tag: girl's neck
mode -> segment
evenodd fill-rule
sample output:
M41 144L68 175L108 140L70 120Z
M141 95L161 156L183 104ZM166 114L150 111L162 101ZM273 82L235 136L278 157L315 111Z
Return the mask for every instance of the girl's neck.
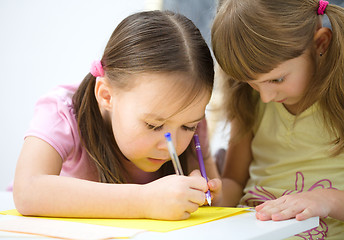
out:
M291 105L287 105L283 104L283 105L288 112L293 115L296 115L302 112L302 111L299 110L298 108L299 108L298 104Z
M300 105L302 104L298 103L291 105L287 105L283 104L283 105L288 112L293 115L298 115L300 114L306 110L313 105L316 101L315 101L310 104L302 106Z

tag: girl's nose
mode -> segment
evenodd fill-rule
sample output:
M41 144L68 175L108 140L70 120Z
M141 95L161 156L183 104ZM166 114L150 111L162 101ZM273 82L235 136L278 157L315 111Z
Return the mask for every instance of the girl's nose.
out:
M160 150L168 151L167 142L165 137L164 134L161 134L161 137L160 135L157 143L157 147L159 151Z
M276 96L276 92L275 91L271 89L261 88L259 92L260 92L260 97L263 102L266 103L270 102L274 100Z
M159 150L163 150L168 151L167 140L165 136L165 133L163 133L159 138L158 145L157 143L157 147ZM175 133L170 132L171 136L171 139L175 148L177 147L177 137Z

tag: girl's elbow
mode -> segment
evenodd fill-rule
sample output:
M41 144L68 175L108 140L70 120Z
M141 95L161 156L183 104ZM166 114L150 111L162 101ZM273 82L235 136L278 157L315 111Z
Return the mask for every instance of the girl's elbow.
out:
M15 206L18 212L23 215L34 215L35 209L36 208L38 203L35 203L34 199L33 198L33 193L30 189L29 187L25 186L27 184L17 184L15 183L13 187L13 198Z

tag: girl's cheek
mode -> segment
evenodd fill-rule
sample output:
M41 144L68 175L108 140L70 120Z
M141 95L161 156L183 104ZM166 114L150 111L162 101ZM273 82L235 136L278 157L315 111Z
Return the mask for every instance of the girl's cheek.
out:
M191 145L191 140L194 133L193 132L190 134L185 134L182 138L181 142L179 143L177 144L179 144L179 148L177 153L180 154L185 151L187 147L188 147L190 143Z

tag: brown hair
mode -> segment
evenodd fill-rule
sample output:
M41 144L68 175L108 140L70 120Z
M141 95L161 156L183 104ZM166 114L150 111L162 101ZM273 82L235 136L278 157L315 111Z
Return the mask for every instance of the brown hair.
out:
M111 85L118 89L129 90L134 84L128 76L140 73L181 73L190 76L187 82L178 83L187 88L184 104L185 108L198 94L212 91L214 78L213 61L208 47L195 25L185 16L168 11L148 11L134 14L126 18L116 27L109 40L103 54L101 61L105 74ZM99 182L122 183L127 182L124 169L119 160L125 158L116 143L112 130L111 123L102 118L94 92L96 78L89 73L84 79L73 98L80 134L84 145L90 157L96 164L99 174ZM162 167L166 168L165 173L172 173L172 165L168 163Z
M212 45L215 57L222 69L226 74L224 99L226 118L230 121L236 118L241 127L234 141L251 131L257 117L257 104L259 100L259 96L245 81L254 79L257 74L267 73L283 62L301 56L307 49L311 49L311 57L316 70L301 104L301 111L318 100L322 111L324 120L328 129L335 137L335 155L344 150L344 89L343 84L344 72L344 11L341 7L329 4L326 9L326 13L332 25L332 40L326 53L317 61L313 44L313 38L318 26L319 18L317 11L319 4L317 0L253 0L222 0L219 6L212 29Z

